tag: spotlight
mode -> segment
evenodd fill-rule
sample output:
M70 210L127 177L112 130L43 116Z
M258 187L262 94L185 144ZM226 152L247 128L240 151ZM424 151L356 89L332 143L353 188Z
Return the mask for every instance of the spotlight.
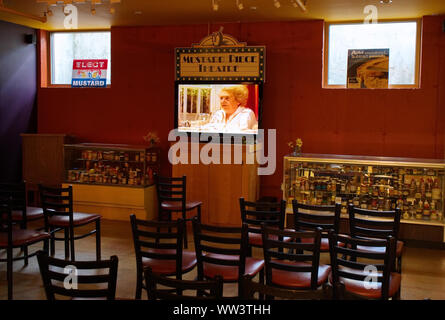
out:
M243 10L244 8L242 1L241 3L240 0L238 0L236 1L237 5L237 6L239 10Z
M216 0L212 0L212 5L213 11L218 11L219 7L219 6Z
M281 6L280 2L278 0L274 0L274 5L276 8L280 8Z

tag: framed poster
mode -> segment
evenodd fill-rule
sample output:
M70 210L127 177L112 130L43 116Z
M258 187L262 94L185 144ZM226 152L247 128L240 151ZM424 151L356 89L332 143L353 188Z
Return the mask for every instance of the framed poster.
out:
M72 87L106 87L107 83L107 75L108 61L107 59L85 60L78 60L74 59L73 62Z
M350 49L348 52L347 86L347 88L369 88L373 89L388 88L389 70L389 49Z

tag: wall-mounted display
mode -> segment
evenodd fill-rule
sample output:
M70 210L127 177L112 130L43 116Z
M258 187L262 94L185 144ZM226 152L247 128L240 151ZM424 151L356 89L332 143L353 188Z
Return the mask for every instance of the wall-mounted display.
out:
M351 203L360 208L383 211L398 208L402 209L402 221L419 222L431 224L445 224L444 217L445 162L440 160L374 157L346 156L309 154L302 154L301 157L285 156L284 161L283 197L291 208L292 199L308 204L327 205L342 203L342 213L347 214L347 205Z
M65 181L68 183L74 183L142 187L148 186L154 184L154 174L160 172L160 149L155 147L149 148L144 146L81 143L83 144L68 144L64 145L65 170Z

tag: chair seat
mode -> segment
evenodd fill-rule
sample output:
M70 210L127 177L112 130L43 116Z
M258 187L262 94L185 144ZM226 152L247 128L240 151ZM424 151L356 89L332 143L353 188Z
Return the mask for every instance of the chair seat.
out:
M229 266L213 264L204 261L203 266L203 273L206 278L214 279L218 274L222 277L224 281L231 282L235 282L239 280L239 273L238 266ZM264 260L250 257L246 257L245 268L245 274L252 277L254 276L264 268ZM214 258L230 260L238 260L239 256L219 254L208 253L206 256Z
M27 207L26 210L26 216L28 221L36 220L40 219L44 217L42 208L34 207ZM18 221L22 221L23 220L23 216L22 211L18 210L13 210L12 213L12 220L16 222Z
M161 203L161 208L165 210L172 211L182 211L182 203L179 201L165 201ZM186 211L191 210L197 207L202 205L202 202L198 201L187 201L186 204Z
M272 284L284 287L297 288L295 289L310 288L311 286L311 272L293 272L276 269L272 269ZM330 265L320 265L318 269L318 276L317 285L320 286L324 283L327 282L331 269ZM299 266L310 266L310 264L303 262L283 262L281 263Z
M73 215L73 222L74 226L79 226L87 224L95 221L101 219L101 215L97 214L83 213L74 212ZM69 225L69 217L67 216L54 216L49 219L49 223L51 226L60 227L68 227Z
M327 238L321 238L320 247L320 251L323 252L329 252L330 248L329 247L329 239ZM307 244L311 244L314 242L314 238L303 238L302 237L301 242ZM345 246L345 243L341 242L338 242L338 246L343 247Z
M251 232L249 234L248 232L249 243L250 245L258 247L262 247L262 234ZM292 239L289 237L283 237L283 240L284 242L288 242ZM274 235L271 235L270 238L272 240L278 240L278 236Z
M143 257L142 260L143 267L150 267L153 273L164 275L172 275L176 274L176 260L164 260L148 258ZM196 256L195 252L187 251L183 251L182 262L182 273L185 273L191 270L196 266L197 262ZM177 250L165 249L154 249L150 252L157 253L175 253Z
M379 299L382 297L381 292L382 282L375 282L375 287L370 288L366 288L363 281L344 278L340 277L338 281L343 282L346 291L350 292L368 299ZM389 297L394 297L399 290L401 283L401 274L395 272L390 274ZM359 274L369 275L369 273L365 273L364 270L357 270L345 267L341 267L340 270L348 271L349 272ZM381 276L383 272L379 272L378 271L376 275ZM332 277L330 277L330 281L332 285Z
M19 247L25 245L30 245L36 242L49 238L51 236L45 232L26 229L16 229L18 230L13 230L12 235L12 247ZM8 246L8 233L3 231L0 235L0 247L5 248Z
M378 247L360 246L358 244L357 249L360 250L361 250L365 252L380 253L384 253L386 249L385 247ZM398 257L402 256L402 255L404 244L403 242L398 240L396 246L396 256Z

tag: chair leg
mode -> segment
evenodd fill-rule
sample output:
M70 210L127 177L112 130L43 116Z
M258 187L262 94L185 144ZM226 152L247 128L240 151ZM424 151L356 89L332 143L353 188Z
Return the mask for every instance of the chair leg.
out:
M50 244L51 256L54 256L55 254L55 234L53 232L54 229L51 226L50 228L50 233L51 235L50 240Z
M140 300L141 299L142 289L142 280L143 282L142 276L142 272L141 272L138 267L137 273L136 290L135 298L136 300Z
M187 223L185 223L184 238L184 248L187 249L188 247L187 230ZM182 213L183 220L186 221L186 213L184 210Z
M96 220L96 260L99 261L101 260L101 232L100 223L100 219Z
M7 250L7 272L8 292L8 300L12 300L13 298L13 249L12 247L8 247Z
M74 238L74 228L72 227L69 228L70 234L70 245L71 261L75 261L75 252L74 245L75 241Z
M64 242L65 256L65 260L68 260L69 258L69 230L68 228L64 228Z
M23 246L22 249L24 256L24 266L28 266L28 248L27 246Z
M200 204L197 208L197 214L199 223L201 223L201 208Z

